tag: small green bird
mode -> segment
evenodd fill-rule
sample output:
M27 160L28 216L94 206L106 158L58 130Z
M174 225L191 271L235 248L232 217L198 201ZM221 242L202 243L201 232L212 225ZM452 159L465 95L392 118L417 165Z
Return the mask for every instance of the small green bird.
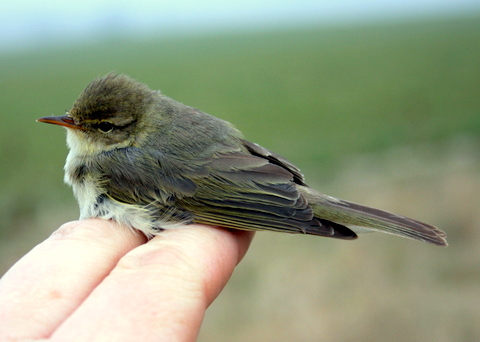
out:
M256 144L245 140L240 132L229 123L178 102L126 76L112 73L91 82L64 116L39 118L38 121L67 127L67 143L70 149L65 166L65 182L71 185L80 207L80 219L96 217L114 220L121 224L135 228L151 236L178 225L195 223L246 230L266 230L317 235L343 239L357 239L356 232L379 231L419 240L442 246L447 246L445 233L434 226L409 218L324 195L308 187L300 170L284 158Z

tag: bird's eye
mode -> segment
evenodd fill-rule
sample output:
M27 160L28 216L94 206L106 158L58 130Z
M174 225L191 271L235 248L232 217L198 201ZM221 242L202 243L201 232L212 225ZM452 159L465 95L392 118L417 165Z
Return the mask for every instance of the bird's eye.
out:
M104 133L108 133L112 131L116 126L110 122L106 121L103 121L96 125L96 127L100 132Z

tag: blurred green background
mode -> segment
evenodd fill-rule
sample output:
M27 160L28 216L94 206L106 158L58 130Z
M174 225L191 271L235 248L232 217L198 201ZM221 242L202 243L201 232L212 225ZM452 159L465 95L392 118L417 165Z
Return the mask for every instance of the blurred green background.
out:
M217 301L209 308L199 341L480 341L480 15L469 15L318 27L292 28L157 38L134 39L118 35L95 42L75 43L0 53L0 95L1 103L0 148L0 274L65 221L77 219L78 209L70 190L63 182L63 166L67 151L63 129L34 122L38 117L63 114L90 81L113 70L127 74L177 100L234 123L249 139L290 159L303 170L310 185L330 195L390 210L434 224L447 232L450 245L447 249L380 234L368 234L353 242L270 233L258 233L250 251Z

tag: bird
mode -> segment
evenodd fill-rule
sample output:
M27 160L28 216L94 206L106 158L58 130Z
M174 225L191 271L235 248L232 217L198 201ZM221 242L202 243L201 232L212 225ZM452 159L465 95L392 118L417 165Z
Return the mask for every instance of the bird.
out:
M125 75L112 72L91 82L78 97L71 109L61 116L42 117L36 121L66 127L69 151L65 166L65 182L71 186L80 208L80 219L97 218L114 221L142 232L148 237L160 234L164 229L174 229L190 224L200 224L242 230L262 230L313 235L349 240L357 239L359 233L377 231L422 241L440 246L447 246L446 234L435 226L406 217L323 194L308 186L299 168L278 154L245 139L241 132L228 122L181 103Z

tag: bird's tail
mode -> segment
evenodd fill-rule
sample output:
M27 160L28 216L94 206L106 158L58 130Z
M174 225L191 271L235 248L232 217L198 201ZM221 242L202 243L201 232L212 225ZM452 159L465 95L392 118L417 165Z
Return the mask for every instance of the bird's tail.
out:
M319 193L312 189L307 187L299 186L301 192L307 199L314 212L315 216L324 219L343 225L358 233L369 231L378 231L418 240L441 246L447 246L446 234L436 227L416 220L385 211L342 200Z

